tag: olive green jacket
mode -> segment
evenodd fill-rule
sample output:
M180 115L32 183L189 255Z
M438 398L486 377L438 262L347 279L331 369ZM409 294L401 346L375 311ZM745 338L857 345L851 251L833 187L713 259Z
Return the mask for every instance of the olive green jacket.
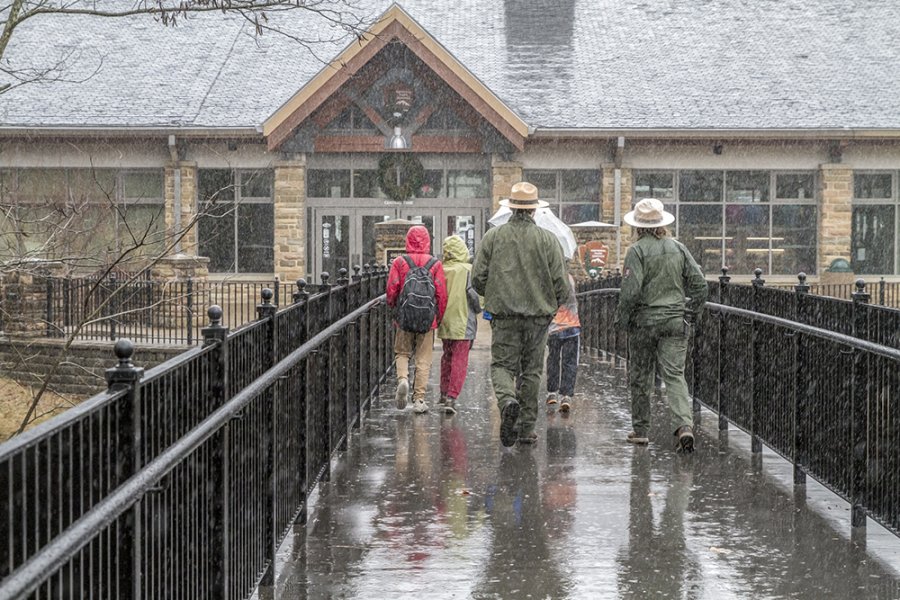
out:
M484 309L496 318L519 316L552 318L569 297L569 288L562 247L553 234L537 226L532 218L526 214L514 213L508 222L487 232L482 240L475 260L473 272L473 288L485 298Z
M690 298L689 310L699 312L708 296L708 286L699 267L686 247L676 240L669 238L658 239L648 234L638 239L629 249L626 255L620 296L615 319L617 326L627 329L635 327L651 326L684 316L686 296Z

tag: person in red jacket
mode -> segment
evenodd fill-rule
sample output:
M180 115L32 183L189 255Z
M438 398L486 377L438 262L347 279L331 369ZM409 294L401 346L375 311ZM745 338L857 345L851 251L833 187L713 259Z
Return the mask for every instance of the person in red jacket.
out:
M428 333L416 333L402 330L395 324L394 350L396 371L398 380L395 398L398 408L403 409L406 405L409 388L409 360L414 353L415 369L415 377L413 385L413 410L417 413L423 413L429 410L425 401L426 390L431 368L435 330L443 319L447 303L447 288L442 264L438 259L429 270L435 286L436 315ZM424 226L417 225L410 228L406 237L406 255L419 267L426 265L432 259L430 234ZM403 255L394 259L391 266L386 289L387 304L392 308L396 307L401 291L410 268Z

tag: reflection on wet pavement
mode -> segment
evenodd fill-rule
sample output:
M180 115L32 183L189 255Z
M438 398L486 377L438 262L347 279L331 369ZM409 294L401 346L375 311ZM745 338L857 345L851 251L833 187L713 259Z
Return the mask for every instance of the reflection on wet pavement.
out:
M488 383L489 349L481 342L473 349L467 381L452 419L436 412L418 415L392 408L391 389L383 390L361 431L338 463L331 482L322 485L308 527L298 527L292 543L282 549L283 570L275 594L280 598L842 598L900 598L900 581L892 569L840 535L831 522L792 495L744 451L718 439L710 427L698 430L698 452L689 456L675 455L670 437L658 427L649 447L633 447L623 442L629 427L623 372L583 357L574 409L569 417L550 411L538 421L539 442L533 447L500 448L499 419ZM654 422L666 422L664 399L658 398ZM437 395L436 382L429 388L430 403ZM703 422L714 428L715 418L707 413Z

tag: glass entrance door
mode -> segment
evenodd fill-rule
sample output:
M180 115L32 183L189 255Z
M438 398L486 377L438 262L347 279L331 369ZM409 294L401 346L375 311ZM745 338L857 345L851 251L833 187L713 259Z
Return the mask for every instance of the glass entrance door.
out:
M308 279L317 283L321 272L328 272L334 281L340 268L346 268L352 275L352 265L381 264L384 260L383 252L379 256L375 224L396 219L405 219L424 226L428 229L432 239L432 254L441 257L443 239L450 235L459 235L466 243L472 257L477 249L477 244L484 232L485 209L467 206L453 207L408 207L384 206L378 207L342 208L338 207L313 207L309 209L308 264L311 270Z

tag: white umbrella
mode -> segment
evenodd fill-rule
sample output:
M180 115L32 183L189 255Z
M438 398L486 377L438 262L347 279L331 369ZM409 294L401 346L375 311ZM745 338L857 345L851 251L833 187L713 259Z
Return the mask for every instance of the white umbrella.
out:
M577 243L574 235L570 228L566 224L553 214L549 208L538 208L535 214L535 223L540 227L549 231L554 234L562 247L566 259L573 259L577 247ZM509 221L513 211L507 207L501 207L488 221L490 225L499 226Z

